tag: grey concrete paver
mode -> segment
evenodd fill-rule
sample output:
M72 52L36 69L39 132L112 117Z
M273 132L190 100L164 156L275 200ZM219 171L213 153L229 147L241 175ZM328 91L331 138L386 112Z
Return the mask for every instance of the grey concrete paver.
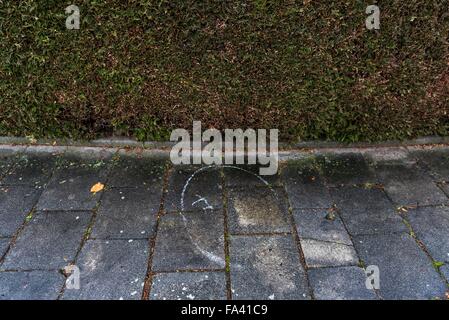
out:
M324 176L328 184L332 186L345 185L360 185L368 183L375 183L376 181L373 170L367 161L361 153L347 153L343 154L327 154L320 158L320 162L322 162Z
M200 210L211 207L215 209L221 208L223 204L223 196L221 172L221 168L212 168L193 166L174 166L168 180L167 193L165 197L164 208L166 212L171 212L182 211L181 201L183 203L185 211Z
M349 245L353 244L339 216L331 209L295 209L293 212L294 217L298 234L301 239L310 239L340 243Z
M187 212L182 215L177 213L171 213L164 216L160 219L153 260L153 271L166 271L207 269L209 270L225 268L224 243L224 218L222 210L209 210L206 212L202 211Z
M70 263L74 259L83 237L86 231L91 218L91 213L87 212L37 212L30 222L25 227L6 256L4 263L0 267L6 270L34 270L38 269L42 270L59 269L63 268Z
M97 213L96 220L92 232L91 238L123 238L127 239L134 238L149 238L153 236L155 224L161 200L162 190L162 186L158 190L151 187L143 187L139 188L116 188L106 190Z
M377 188L343 187L345 188L332 188L331 193L339 212L351 235L403 232L407 231L407 229L393 204L390 201L382 190Z
M433 259L442 262L449 262L449 207L421 207L423 208L411 209L405 215L417 237L423 242Z
M309 299L310 297L305 272L301 265L299 255L294 241L292 236L258 236L254 237L242 236L232 236L230 242L230 260L232 295L234 299L241 299L245 300L252 299L272 300L276 299Z
M166 160L158 158L154 159L146 157L141 157L132 154L119 156L118 160L112 165L108 181L109 186L114 187L157 187L162 187L163 181L163 177L166 166Z
M109 159L79 159L77 156L72 158L65 158L58 166L55 170L53 175L42 195L39 200L37 207L40 210L90 210L95 207L100 197L101 191L93 194L91 191L92 186L98 183L105 184L110 161Z
M415 241L409 234L401 234L376 235L355 237L354 242L358 252L366 266L373 265L379 267L380 277L380 295L385 299L427 299L442 298L447 289L446 285L434 268L431 261L418 246Z
M86 242L76 263L80 270L80 289L65 289L63 300L72 300L76 299L91 300L91 299L100 300L110 299L117 300L137 300L141 299L147 270L149 253L148 248L148 241L144 240L90 240Z
M283 167L281 174L290 202L291 208L330 208L332 205L332 201L328 190L320 173L320 169L317 161L313 158L309 157L309 158L289 162L284 169Z
M288 206L286 199L283 196L282 190L278 188L260 187L250 189L234 188L228 189L228 208L229 228L230 234L251 234L270 233L291 232L291 226L289 221Z
M21 146L3 146L0 150L0 183L2 183L1 179L2 179L4 175L8 173L10 169L14 166L18 159L20 155L25 149L25 147Z
M32 210L38 199L39 191L32 187L22 186L2 186L0 189L0 236L5 237L10 237L14 235L19 228L24 222L26 218Z
M349 246L344 244L306 239L301 240L301 245L305 258L307 266L312 268L317 267L327 267L344 266L357 265L359 262L358 258L353 246Z
M429 175L428 175L415 164L407 162L396 162L392 163L386 164L381 163L376 166L375 171L380 181L384 186L386 192L397 206L432 205L444 204L449 202L447 197L438 187Z
M180 272L178 273L169 273L157 274L153 277L153 281L151 289L150 299L155 300L224 300L227 298L226 287L226 280L224 272Z
M411 155L416 158L423 163L434 178L439 181L449 181L449 148L443 148L425 149L417 151L411 152Z
M57 155L49 154L29 153L31 154L24 154L19 157L14 167L7 173L2 181L3 184L12 185L23 185L41 187L47 183L53 170L58 157Z
M310 269L308 273L311 285L313 288L315 298L321 300L378 300L374 290L366 288L366 282L367 278L363 269L355 266L351 266L349 267L327 268Z
M0 272L0 300L56 300L58 297L60 289L65 281L63 275L57 271L27 271L25 272Z

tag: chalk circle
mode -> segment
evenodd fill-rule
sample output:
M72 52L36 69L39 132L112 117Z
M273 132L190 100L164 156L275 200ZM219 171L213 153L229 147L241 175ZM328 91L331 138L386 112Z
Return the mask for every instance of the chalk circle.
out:
M274 194L275 198L278 198L276 191L272 187L268 182L259 175L255 173L245 169L236 166L230 165L211 165L209 166L201 167L192 174L186 181L183 187L180 200L180 204L181 210L177 212L181 215L183 221L184 227L190 240L197 250L211 261L222 266L224 268L226 264L223 258L212 253L205 249L196 241L192 235L188 226L188 220L185 214L185 207L184 202L186 193L193 179L198 175L207 171L211 171L226 168L238 170L251 175L255 177L263 183Z

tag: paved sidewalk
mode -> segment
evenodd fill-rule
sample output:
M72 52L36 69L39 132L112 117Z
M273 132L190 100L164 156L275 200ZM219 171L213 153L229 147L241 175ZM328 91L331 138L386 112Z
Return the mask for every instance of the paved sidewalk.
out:
M391 299L444 299L448 298L449 255L449 147L391 148L326 151L297 153L281 163L279 175L260 178L256 167L175 167L161 154L113 149L84 148L81 154L77 148L2 146L0 153L0 299ZM80 269L80 289L66 285L67 272L61 271L71 264ZM380 289L367 289L365 267L378 266ZM105 188L94 194L90 189L99 182Z

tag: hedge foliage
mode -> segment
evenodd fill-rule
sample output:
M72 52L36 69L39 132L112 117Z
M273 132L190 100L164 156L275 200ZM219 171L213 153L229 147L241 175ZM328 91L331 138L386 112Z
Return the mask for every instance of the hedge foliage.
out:
M394 0L377 1L381 11L381 29L369 31L365 28L366 7L376 1L280 0L35 0L0 0L0 135L48 137L90 138L115 134L130 134L142 139L166 139L171 129L180 127L191 128L193 120L203 120L203 127L228 128L279 128L283 139L323 139L347 141L399 139L423 135L447 135L449 131L449 0ZM81 10L81 30L67 30L65 26L65 6L77 4Z

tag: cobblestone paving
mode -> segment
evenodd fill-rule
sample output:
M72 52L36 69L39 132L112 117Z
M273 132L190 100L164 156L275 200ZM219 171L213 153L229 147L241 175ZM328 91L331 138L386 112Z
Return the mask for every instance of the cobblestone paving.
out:
M449 147L425 147L358 150L345 152L319 152L298 154L295 160L283 161L278 175L260 178L256 166L220 167L172 166L167 158L149 153L114 149L50 147L1 146L0 151L0 299L325 299L444 299L448 296L449 253ZM366 283L371 283L366 273L373 265L379 269L379 288L368 289ZM73 287L74 276L63 269L71 264L80 271L80 288ZM105 188L97 193L91 192L91 187L100 181Z

